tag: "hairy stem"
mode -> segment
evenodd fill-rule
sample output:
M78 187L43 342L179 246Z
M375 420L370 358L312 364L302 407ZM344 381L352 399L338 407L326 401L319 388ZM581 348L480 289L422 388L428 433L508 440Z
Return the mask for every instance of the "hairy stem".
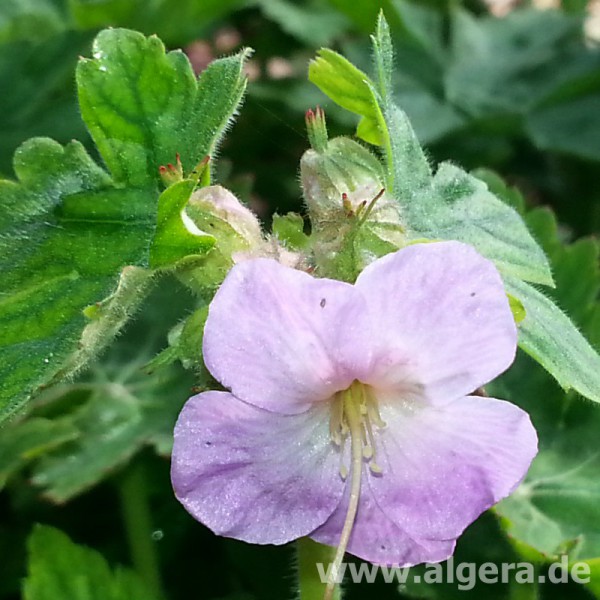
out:
M298 574L299 600L322 600L326 587L322 574L317 567L317 563L323 565L323 574L332 563L335 552L335 548L317 543L309 538L301 538L296 543L298 563ZM341 600L342 596L340 586L336 585L333 592L332 600Z

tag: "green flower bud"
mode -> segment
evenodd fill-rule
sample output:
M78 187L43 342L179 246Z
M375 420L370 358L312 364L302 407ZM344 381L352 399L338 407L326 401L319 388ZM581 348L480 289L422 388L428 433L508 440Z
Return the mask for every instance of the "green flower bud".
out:
M321 151L308 150L301 159L301 178L305 200L313 228L313 249L318 269L325 275L352 281L363 268L378 257L402 247L405 243L399 204L386 193L384 171L379 159L360 144L348 138L339 137L329 141Z

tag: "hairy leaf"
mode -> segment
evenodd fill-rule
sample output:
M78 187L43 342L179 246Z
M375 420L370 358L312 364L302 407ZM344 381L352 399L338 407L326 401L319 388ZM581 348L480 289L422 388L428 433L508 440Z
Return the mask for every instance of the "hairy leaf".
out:
M241 99L246 83L242 68L247 51L214 62L205 70L197 82L187 57L181 51L166 53L163 43L155 36L147 38L130 30L115 29L101 32L93 44L93 59L81 61L76 72L82 115L115 181L136 187L155 186L159 177L159 166L174 162L178 153L186 174L192 171L202 158L214 152Z
M48 139L34 139L23 145L15 155L14 167L18 182L0 180L0 324L3 334L0 343L0 418L15 413L39 387L78 370L111 339L143 298L154 275L150 267L169 266L189 254L198 255L210 249L211 237L194 235L185 226L182 198L175 202L166 201L189 182L166 192L159 212L159 167L181 157L185 169L190 172L199 160L214 150L240 101L246 83L241 71L246 52L214 62L197 81L187 60L180 52L165 54L161 41L126 30L106 30L97 37L93 60L81 61L77 78L82 114L112 175L97 166L77 141L64 147Z

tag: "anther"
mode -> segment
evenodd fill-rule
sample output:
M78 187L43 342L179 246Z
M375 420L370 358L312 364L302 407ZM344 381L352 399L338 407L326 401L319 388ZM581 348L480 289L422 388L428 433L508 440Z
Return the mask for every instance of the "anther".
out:
M379 475L383 472L381 468L376 462L372 461L369 464L369 468L371 472L375 475Z

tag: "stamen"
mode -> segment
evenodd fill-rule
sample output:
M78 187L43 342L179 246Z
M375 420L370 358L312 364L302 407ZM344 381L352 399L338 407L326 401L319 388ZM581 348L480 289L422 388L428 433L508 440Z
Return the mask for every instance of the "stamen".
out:
M377 427L381 428L385 428L387 425L381 417L377 401L373 395L366 390L364 392L365 401L368 408L368 414L369 420L373 422Z
M376 463L376 462L372 461L369 464L369 468L371 472L375 475L381 475L383 472L382 468Z
M361 433L363 448L363 458L368 461L373 457L374 451L374 443L371 435L369 435L370 424L363 417Z
M349 473L348 474L348 469L345 464L341 463L340 466L339 470L340 476L344 482L347 478Z
M345 481L348 476L348 469L344 463L345 454L344 449L345 451L345 446L346 436L341 437L340 450L340 465L339 470L341 478Z
M364 423L367 434L368 441L368 445L365 445L365 449L369 447L371 451L370 458L375 456L375 442L372 428L371 423L369 418L367 418Z
M343 417L343 402L340 396L337 393L332 403L330 422L330 434L331 438L336 445L340 446L342 440L341 439L340 430Z

